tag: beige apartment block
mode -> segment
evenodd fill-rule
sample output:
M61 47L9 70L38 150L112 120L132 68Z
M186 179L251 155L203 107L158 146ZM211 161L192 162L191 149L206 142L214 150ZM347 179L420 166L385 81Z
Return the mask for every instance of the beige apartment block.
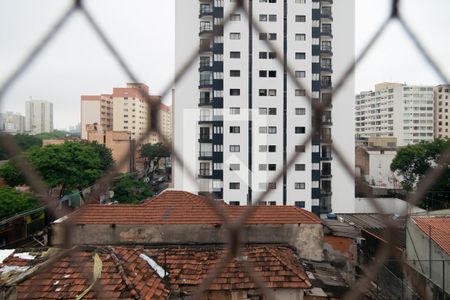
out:
M112 112L113 108L112 99L112 95L106 94L100 95L81 95L81 139L87 139L87 135L86 126L89 124L93 124L95 123L100 125L107 130L112 130L113 120L113 116Z
M131 137L130 133L126 131L115 131L107 130L105 131L102 125L94 124L88 124L86 127L87 135L87 139L91 142L96 142L100 144L104 145L111 150L113 159L118 166L118 173L127 173L135 171L135 141Z
M171 107L161 103L160 105L160 109L158 113L158 122L161 134L163 135L165 141L170 144L172 141L172 112ZM162 144L163 140L155 133L150 134L150 138L149 142L153 144L161 142Z
M435 130L435 138L449 138L450 136L449 103L450 85L439 85L434 88L434 96L435 122L434 126Z

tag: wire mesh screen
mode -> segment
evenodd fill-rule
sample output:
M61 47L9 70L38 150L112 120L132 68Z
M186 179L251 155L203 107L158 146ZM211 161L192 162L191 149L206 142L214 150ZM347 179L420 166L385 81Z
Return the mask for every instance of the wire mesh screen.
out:
M136 83L141 82L125 59L114 45L114 40L107 36L91 13L83 4L83 0L76 0L40 40L13 72L2 84L0 90L0 102L11 88L29 68L32 63L38 59L42 51L51 44L56 36L75 14L81 14L87 23L93 30L98 38L110 52L130 81ZM264 200L269 191L264 191L256 199L237 220L233 221L216 201L211 198L209 203L216 213L222 220L228 231L229 237L226 254L219 261L206 278L196 289L192 296L193 299L200 299L203 293L228 263L240 253L241 243L241 229L248 218L252 216L258 204ZM392 0L391 15L385 20L360 53L333 86L332 93L337 93L354 72L357 65L366 57L368 52L372 49L391 23L396 22L400 24L406 36L410 38L423 57L444 83L450 83L441 67L426 50L423 44L402 16L399 6L399 1ZM69 212L56 209L55 199L48 195L45 181L33 168L23 154L14 139L10 135L2 134L1 139L4 148L25 176L28 184L39 197L40 202L49 207L57 218L65 215ZM379 272L384 272L384 261L393 254L391 244L397 239L399 232L392 220L386 218L385 222L388 229L385 233L386 243L377 252L374 259L364 266L365 275L359 278L351 287L345 298L350 299L360 299L364 291L369 288L370 282L376 279ZM184 63L183 67L177 70L173 82L168 82L159 99L152 98L142 91L140 96L150 104L150 123L144 135L136 141L137 149L150 134L157 134L162 142L173 149L158 126L158 112L160 105L160 100L169 94L175 82L181 79L185 74L186 69L197 61L200 53L205 49L191 49L192 53ZM407 201L412 204L416 204L425 195L437 178L443 174L450 161L450 149L446 149L440 156L436 166L429 171L417 185L417 190L408 196ZM245 1L239 0L223 19L222 23L214 27L209 38L211 44L229 21L232 14L238 11L251 20L253 29L261 34L262 30L258 22L252 19L247 10ZM368 186L363 179L355 175L354 166L345 160L345 155L341 152L338 144L332 143L332 150L336 159L342 164L346 172L338 176L348 176L355 179L356 183L362 187L362 193L367 197L373 199ZM320 102L314 101L311 94L306 94L314 112L313 129L305 140L310 141L314 133L322 132L322 120L325 104ZM260 275L247 265L246 270L267 300L275 297ZM109 187L118 169L129 162L125 156L114 168L105 173L97 183L99 187ZM272 181L276 182L291 168L295 161L302 153L298 152L288 158L285 167L276 174ZM70 222L66 222L65 232L66 236L65 253L69 255L75 250L70 240ZM284 66L287 74L297 87L307 90L295 75L295 72L288 63ZM267 47L272 51L277 53L276 58L279 64L284 65L283 56L270 41L266 40ZM94 202L102 192L101 188L89 196L87 202ZM100 299L104 291L101 284L94 286L95 291ZM196 182L195 170L188 170L189 176ZM181 157L175 150L173 154L173 160L180 161ZM424 289L419 289L420 295L423 299L428 297ZM372 204L383 214L382 208L373 200ZM45 273L51 264L39 271ZM85 270L86 274L92 270ZM209 47L205 43L203 47Z

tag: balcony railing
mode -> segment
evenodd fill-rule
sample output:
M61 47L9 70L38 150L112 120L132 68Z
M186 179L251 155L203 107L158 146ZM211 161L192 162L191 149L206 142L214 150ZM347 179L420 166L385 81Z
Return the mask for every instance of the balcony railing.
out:
M199 88L208 88L212 87L212 83L213 84L211 79L201 79L199 82Z
M212 170L208 169L200 169L199 172L199 176L212 176Z
M211 99L212 98L207 97L209 98L202 98L201 96L199 103L200 106L206 105L210 105L212 104Z
M200 9L199 14L199 18L206 16L211 16L213 14L213 10L211 6L201 6Z
M208 24L204 25L201 25L199 29L199 35L205 34L208 33L212 33L213 28L212 25Z
M209 135L211 134L200 134L199 139L201 141L209 141L213 138Z
M320 49L322 54L330 54L331 56L332 52L332 46L330 45L321 45L321 49Z
M324 160L332 160L332 157L331 152L323 152L321 155L321 159Z
M200 151L199 153L199 157L204 158L212 158L213 154L213 152L211 151Z
M321 36L333 37L332 32L332 30L328 29L324 30L321 31Z
M321 88L324 89L331 89L332 87L332 83L331 79L322 79L321 82Z
M200 116L199 120L202 121L213 121L213 119L212 115L200 115Z
M327 72L331 73L332 72L332 68L331 64L322 64L321 67L321 71Z

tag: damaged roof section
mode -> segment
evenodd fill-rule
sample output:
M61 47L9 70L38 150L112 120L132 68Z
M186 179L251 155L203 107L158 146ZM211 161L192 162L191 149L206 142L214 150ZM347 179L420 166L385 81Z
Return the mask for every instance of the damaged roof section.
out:
M0 265L0 269L27 267L17 271L14 275L7 278L0 281L4 293L19 299L73 299L85 292L83 299L97 299L101 292L102 298L117 299L143 298L148 299L167 299L169 295L189 295L207 276L211 268L215 266L226 250L220 247L205 247L183 246L158 248L134 247L104 247L90 247L73 250L57 259L53 264L48 264L52 256L47 253L61 253L54 250L50 251L43 249L41 253L28 253L25 259L19 257L20 250L10 254ZM293 248L282 245L259 245L243 248L240 256L229 263L218 277L209 285L208 291L250 290L257 289L256 285L244 270L244 264L250 263L271 289L310 289L311 284ZM93 281L94 258L97 254L100 259L101 275L93 286L89 288Z

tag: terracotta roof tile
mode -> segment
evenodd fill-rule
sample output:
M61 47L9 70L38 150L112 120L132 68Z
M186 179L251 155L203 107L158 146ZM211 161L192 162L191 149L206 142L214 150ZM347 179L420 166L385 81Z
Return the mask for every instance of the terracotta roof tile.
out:
M411 218L415 221L416 225L428 236L430 236L430 227L431 229L431 236L432 240L436 242L446 253L450 255L450 216L441 216L438 215L434 216L415 216Z
M74 298L82 292L90 285L93 267L93 256L96 252L102 261L102 271L98 286L101 286L102 298L109 299L128 299L136 297L146 299L166 299L169 294L169 285L171 292L182 291L189 293L206 278L210 271L225 253L224 248L211 246L207 247L183 247L150 248L136 247L132 248L124 247L98 247L72 252L70 256L63 256L44 272L39 272L17 285L18 299L61 299ZM244 271L244 262L250 263L271 288L309 288L311 285L295 252L291 247L279 245L260 245L243 247L240 257L231 261L207 289L211 291L226 290L253 289L257 288L252 280ZM149 259L160 266L168 277L167 282L156 273L158 268L150 266ZM83 299L99 299L99 289L92 288Z
M209 199L183 191L169 191L163 192L140 205L88 205L71 215L72 220L77 224L210 224L214 225L224 223L208 203ZM317 224L321 223L320 219L316 216L308 211L292 206L258 206L253 214L245 224ZM237 219L242 215L247 206L230 206L220 201L219 203L231 219Z

